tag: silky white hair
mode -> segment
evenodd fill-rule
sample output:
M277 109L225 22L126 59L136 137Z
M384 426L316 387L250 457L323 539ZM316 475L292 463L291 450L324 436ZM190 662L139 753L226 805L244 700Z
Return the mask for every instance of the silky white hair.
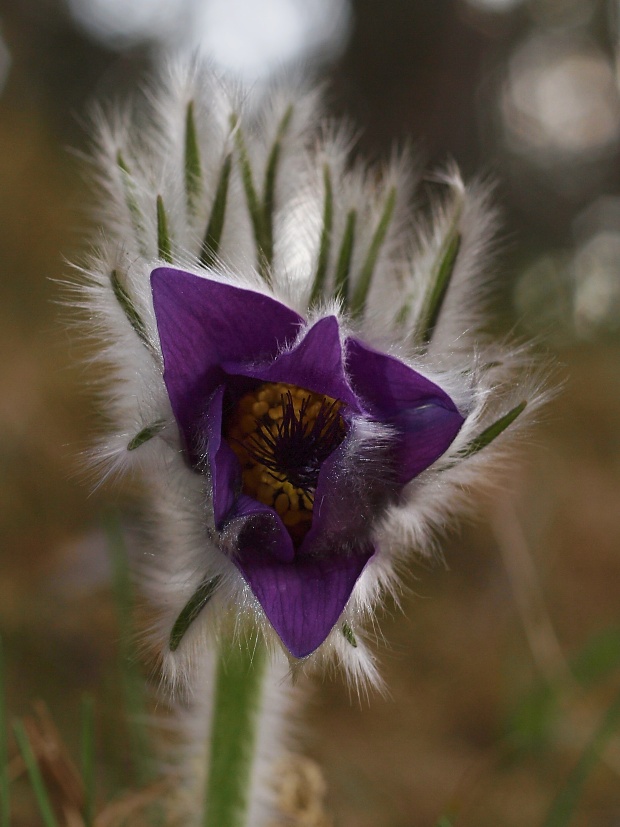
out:
M431 555L456 514L476 507L482 492L494 487L510 456L515 433L531 422L543 399L543 372L533 367L529 349L485 333L488 304L498 281L490 265L497 223L488 186L478 181L466 187L454 165L435 177L437 193L426 210L411 207L420 173L408 149L375 167L350 159L352 132L322 116L320 94L283 82L257 98L223 82L210 67L197 63L171 66L138 100L94 119L95 144L89 167L96 192L95 218L100 227L88 258L79 268L79 286L73 302L85 311L82 329L97 342L95 359L107 366L100 391L108 429L91 454L98 478L134 471L144 480L149 513L148 550L134 566L139 586L157 612L148 641L160 651L164 679L172 690L182 690L219 636L257 630L274 653L281 650L279 640L240 572L221 550L213 519L209 478L188 468L166 390L149 278L155 266L169 266L267 294L299 312L311 324L327 314L337 314L343 337L350 334L395 357L441 386L451 396L466 421L446 453L406 486L401 496L378 514L371 535L378 550L359 579L338 623L318 650L301 662L290 660L292 674L316 668L338 668L359 692L381 684L373 647L376 605L387 594L399 596L400 580L414 554ZM248 194L248 175L259 202L273 181L272 252L267 268L257 255L258 238ZM181 611L206 578L219 586L173 652L169 634ZM350 232L349 296L362 295L362 308L346 307L335 284L345 233ZM205 249L203 240L225 179L227 205L216 251ZM428 298L442 277L446 283L428 317ZM317 271L322 268L322 283L317 290ZM361 288L370 268L367 291Z

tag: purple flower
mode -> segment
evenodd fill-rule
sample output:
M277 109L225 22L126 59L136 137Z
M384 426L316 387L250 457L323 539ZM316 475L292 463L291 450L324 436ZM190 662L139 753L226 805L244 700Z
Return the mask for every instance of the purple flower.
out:
M231 556L286 648L298 659L309 655L324 641L340 616L362 571L375 552L373 529L389 504L397 501L404 486L445 453L464 421L451 398L437 385L393 357L376 350L354 337L343 337L336 315L325 316L309 327L298 313L265 294L167 267L156 269L151 276L154 306L164 362L164 378L188 462L198 472L210 476L213 514L222 550Z

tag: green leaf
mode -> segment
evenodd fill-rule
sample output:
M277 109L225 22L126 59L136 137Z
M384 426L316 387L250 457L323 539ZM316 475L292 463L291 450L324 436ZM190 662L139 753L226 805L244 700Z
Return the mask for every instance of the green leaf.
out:
M460 247L461 239L459 228L463 206L462 198L457 195L451 219L431 271L428 287L416 325L415 337L421 343L427 344L430 340L438 320L445 297L447 293Z
M195 206L195 202L200 193L201 185L201 164L199 147L194 117L194 102L190 101L187 108L185 138L185 184L188 210L192 212Z
M357 214L355 210L350 210L347 216L347 220L339 252L336 266L335 285L335 297L342 302L344 308L347 307L349 296L349 276L354 246L355 229Z
M136 188L129 168L120 150L118 150L116 160L121 173L124 188L125 200L131 219L139 248L144 255L147 253L144 241L144 223L141 211L138 202L136 194Z
M229 153L226 157L222 166L210 217L203 241L200 257L200 262L207 267L213 266L218 255L225 219L229 183L232 161L232 157Z
M397 189L393 186L389 193L380 219L375 231L365 260L360 271L354 293L351 302L351 314L355 317L360 317L365 311L366 302L379 253L386 237L396 204L397 196Z
M566 783L554 801L545 820L543 827L566 827L571 822L586 782L591 772L596 766L605 747L620 725L620 693L607 710L599 726L585 748L568 778Z
M8 754L8 733L6 699L6 673L4 657L4 652L2 640L0 638L0 827L9 827L10 823L10 794L8 768L9 761Z
M265 174L263 197L263 222L264 229L263 252L268 263L271 264L273 259L273 222L275 210L275 192L277 177L277 171L282 145L282 141L288 129L293 113L293 105L290 104L279 124L276 137L268 159Z
M147 332L146 327L129 294L121 281L118 270L112 270L110 274L110 281L114 295L134 331L145 346L153 355L157 355L156 351L149 338Z
M342 633L345 638L349 644L355 648L358 646L356 638L352 629L350 625L345 621L342 626Z
M141 429L130 441L127 446L127 450L131 451L135 450L154 437L158 434L165 428L166 424L165 420L158 420Z
M158 250L158 257L171 264L172 260L170 236L169 235L167 218L162 196L158 194L156 203L157 213L157 228Z
M43 822L46 827L59 827L44 783L43 778L24 727L21 721L17 721L14 725L15 737L27 770Z
M486 447L505 431L517 418L523 412L527 405L527 401L524 400L478 435L461 450L458 454L459 459L465 459L477 453Z
M322 228L319 247L319 252L316 270L309 303L312 307L323 293L324 289L331 242L333 219L333 195L330 170L326 163L323 169L324 193L324 200Z
M186 604L178 616L173 626L169 639L169 647L171 651L176 651L189 627L195 620L214 594L220 582L221 578L218 576L210 579L204 580Z
M91 696L87 695L82 698L81 735L81 767L85 793L84 816L84 827L92 827L95 815L95 753L94 720L94 702Z
M265 647L257 642L256 646L236 642L221 650L218 664L212 717L210 747L209 753L211 757L206 788L203 827L247 827L252 771L256 758L256 744L259 715L262 699L266 659Z

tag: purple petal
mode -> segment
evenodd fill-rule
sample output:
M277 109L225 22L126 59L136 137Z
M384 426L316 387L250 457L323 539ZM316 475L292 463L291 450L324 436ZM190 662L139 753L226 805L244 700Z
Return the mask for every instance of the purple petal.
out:
M273 358L284 345L295 338L303 319L294 311L265 295L171 268L158 268L151 273L151 280L154 308L164 361L164 378L173 410L192 460L199 425L209 399L223 378L220 366L223 361L253 361Z
M277 562L291 564L295 557L295 551L291 537L277 513L268 506L242 493L238 498L232 511L229 516L231 521L242 520L244 524L240 530L237 546L239 555L244 556L246 547L250 549L248 553L252 556L255 548L260 548L261 553ZM233 561L240 566L239 561L236 556Z
M324 551L326 546L344 546L359 545L359 538L369 535L369 525L375 515L372 500L367 491L361 492L358 485L351 485L349 477L351 469L344 464L344 458L347 452L346 439L325 461L322 465L314 497L313 517L311 526L298 551L298 556L312 556L317 550Z
M345 403L355 411L360 410L358 401L346 378L338 322L335 316L329 316L321 319L312 326L301 341L291 350L282 354L266 365L244 365L232 360L223 365L228 374L239 374L266 382L281 382L293 385L338 399Z
M396 450L396 465L397 481L404 485L429 466L447 450L462 426L464 419L449 396L437 385L393 357L379 352L352 338L347 341L347 357L351 383L371 416L394 426L398 435L398 444Z
M240 486L241 471L238 459L226 441L222 438L222 407L225 388L222 384L215 392L208 404L207 412L204 418L204 432L207 439L207 454L211 476L213 492L213 504L215 524L219 529L224 520L231 510L235 500L235 492Z
M292 563L283 563L266 554L259 548L246 547L239 558L234 560L262 607L268 619L286 647L295 658L302 658L312 653L324 641L339 618L352 592L356 582L373 553L373 549L346 557L335 553L328 557L299 557Z

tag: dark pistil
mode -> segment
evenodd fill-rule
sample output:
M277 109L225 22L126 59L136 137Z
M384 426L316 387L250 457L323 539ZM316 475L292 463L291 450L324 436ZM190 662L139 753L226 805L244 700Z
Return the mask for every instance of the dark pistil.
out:
M324 399L316 416L308 417L309 398L304 399L298 411L295 410L291 392L281 395L283 413L282 420L274 429L268 414L258 420L256 430L245 446L251 458L265 467L275 478L288 480L294 487L306 492L313 492L316 487L322 464L342 442L346 433L346 426L339 412L340 405L338 401L328 401Z

